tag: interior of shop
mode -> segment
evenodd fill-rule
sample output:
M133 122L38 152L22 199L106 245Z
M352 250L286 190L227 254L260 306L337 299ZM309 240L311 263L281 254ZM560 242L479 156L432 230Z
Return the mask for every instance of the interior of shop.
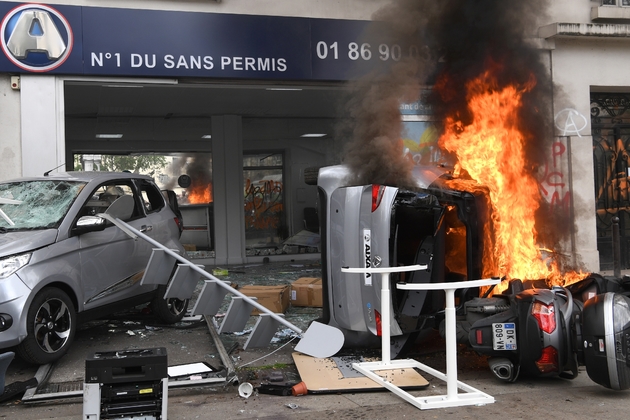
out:
M130 80L66 81L64 87L65 138L67 162L74 162L66 169L85 170L126 170L148 174L162 187L176 191L185 226L181 241L202 258L213 258L216 248L221 246L221 232L215 232L215 225L229 225L234 208L242 197L242 230L223 233L229 236L242 235L247 257L318 252L318 228L316 219L317 199L316 187L303 182L305 168L339 163L341 144L335 141L335 130L344 100L345 86L341 84L320 84L298 85L261 83L235 84L198 81L156 80ZM236 134L224 135L222 143L217 143L224 115L236 125ZM231 202L227 211L215 210L215 203L223 194L240 199ZM223 159L226 153L239 155L234 162L243 162L236 171L229 159ZM227 179L241 176L238 184Z

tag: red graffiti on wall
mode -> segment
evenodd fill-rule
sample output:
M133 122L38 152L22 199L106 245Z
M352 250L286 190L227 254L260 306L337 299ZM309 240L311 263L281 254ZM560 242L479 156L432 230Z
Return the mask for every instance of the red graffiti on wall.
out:
M571 197L568 184L565 179L565 175L562 170L566 168L567 158L568 158L566 145L561 141L556 141L552 144L551 153L551 161L547 160L539 185L544 198L550 203L552 209L559 208L564 214L569 215Z

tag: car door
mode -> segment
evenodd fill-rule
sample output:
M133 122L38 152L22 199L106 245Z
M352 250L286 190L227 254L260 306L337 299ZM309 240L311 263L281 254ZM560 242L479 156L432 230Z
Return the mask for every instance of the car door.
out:
M136 180L136 184L139 191L144 210L147 216L146 221L147 223L141 227L141 231L156 241L179 253L184 256L184 251L183 247L179 241L181 230L177 223L181 223L181 215L177 216L167 202L163 192L153 183L147 180Z
M108 222L102 231L91 232L80 235L81 278L85 301L85 310L133 297L152 290L153 286L140 286L141 279L152 250L149 244L143 240L134 240L117 227ZM95 215L106 212L116 206L116 200L126 200L134 206L129 214L123 215L122 220L139 230L146 229L147 219L136 190L130 180L102 184L97 187L80 215Z

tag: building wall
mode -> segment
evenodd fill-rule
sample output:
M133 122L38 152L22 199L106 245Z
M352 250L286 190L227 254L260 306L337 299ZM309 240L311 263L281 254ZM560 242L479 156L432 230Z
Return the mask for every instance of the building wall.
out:
M593 1L557 0L549 0L549 7L547 16L542 17L543 20L548 20L548 23L555 22L589 23L591 22L590 14L592 8L597 8L602 3L599 1ZM540 23L544 25L544 21Z
M22 170L22 151L20 129L20 92L11 88L11 80L10 75L4 74L0 74L0 175L0 180L10 179L21 174Z
M323 18L350 19L369 20L374 12L390 2L386 0L218 0L180 0L176 1L164 0L142 0L138 1L120 0L101 0L97 1L81 0L68 0L66 1L55 1L41 2L49 5L60 4L80 6L145 9L204 12L280 16L289 16Z
M572 200L571 211L576 231L567 249L575 253L588 271L599 271L596 235L593 172L592 139L590 129L590 94L592 90L627 91L630 87L630 76L626 70L630 64L630 37L620 35L626 23L630 24L630 7L600 6L600 1L549 0L548 14L540 16L537 33L532 33L546 58L556 89L554 93L554 118L561 111L569 108L576 111L576 118L583 118L586 123L579 131L567 133L559 127L556 140L567 150L562 166ZM19 110L32 105L22 103L19 91L10 89L10 75L1 74L0 83L0 179L7 179L21 174L30 175L29 168L22 162L31 162L37 151L41 157L34 161L38 167L54 167L63 160L63 128L47 123L48 130L42 130L40 123L59 115L58 82L44 76L29 76L41 78L41 83L34 83L26 77L26 90L43 89L27 100L39 97L46 98L46 106L55 109L44 109L37 115L26 115ZM390 2L385 0L223 0L219 2L211 0L173 1L148 0L131 2L127 0L103 0L96 2L84 0L49 1L47 4L189 11L242 14L347 19L370 19L374 12ZM291 159L285 175L292 188L287 193L294 205L290 218L294 228L299 225L302 211L301 200L309 204L315 194L315 189L303 183L302 175L305 167L329 163L334 159L326 155L327 151L309 149L308 145L294 144L287 149ZM554 34L555 23L582 24L574 26L582 29L603 24L617 31L615 36L607 36ZM36 148L37 140L49 135L55 139L56 151L43 154ZM265 146L244 144L244 152Z
M585 127L578 135L571 135L573 200L574 204L577 247L578 252L591 270L598 270L598 263L594 194L595 195L593 167L593 140L590 123L590 97L591 91L603 90L608 91L627 91L630 85L630 76L627 72L619 70L630 67L630 40L603 38L566 38L555 39L552 53L554 82L561 88L556 95L556 111L571 107L577 111L576 121L585 121Z

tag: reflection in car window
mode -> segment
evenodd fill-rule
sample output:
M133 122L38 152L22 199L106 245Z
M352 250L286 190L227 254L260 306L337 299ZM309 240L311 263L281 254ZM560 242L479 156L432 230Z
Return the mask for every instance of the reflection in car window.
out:
M0 184L0 226L11 230L28 229L39 229L56 228L60 223L81 190L85 187L85 182L76 182L53 180L42 180L38 181L25 181Z

